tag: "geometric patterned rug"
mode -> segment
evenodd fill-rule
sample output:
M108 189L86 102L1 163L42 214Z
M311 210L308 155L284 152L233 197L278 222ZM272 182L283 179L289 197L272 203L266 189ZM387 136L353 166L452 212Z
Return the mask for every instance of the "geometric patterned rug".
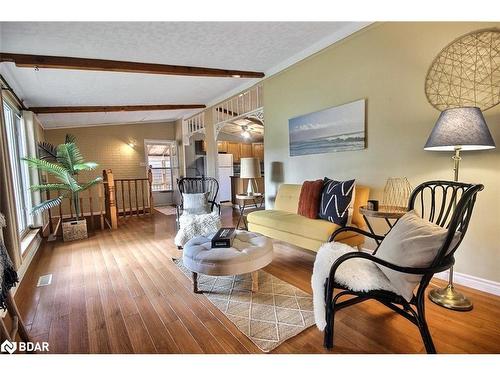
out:
M242 332L263 352L269 352L288 339L298 334L314 324L312 296L293 286L269 274L263 270L259 270L258 280L259 284L258 292L251 292L251 274L228 276L211 276L198 274L198 289ZM186 276L191 280L191 272L183 266L181 258L174 262Z

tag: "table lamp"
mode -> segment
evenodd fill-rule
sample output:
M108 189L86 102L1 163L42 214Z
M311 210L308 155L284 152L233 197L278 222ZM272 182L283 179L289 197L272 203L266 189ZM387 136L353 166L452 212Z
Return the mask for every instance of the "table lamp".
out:
M240 158L240 178L244 178L248 179L247 194L249 196L253 196L255 192L254 187L254 178L261 178L261 173L260 162L258 158Z
M479 150L485 150L495 148L495 144L481 111L478 107L461 107L459 108L451 108L443 111L439 117L424 147L424 150L435 151L451 151L455 153L452 158L454 161L454 181L459 181L459 167L461 158L460 151ZM453 310L464 311L472 310L472 303L466 296L456 290L453 285L453 267L450 268L448 285L444 288L437 288L430 291L429 297L434 303Z

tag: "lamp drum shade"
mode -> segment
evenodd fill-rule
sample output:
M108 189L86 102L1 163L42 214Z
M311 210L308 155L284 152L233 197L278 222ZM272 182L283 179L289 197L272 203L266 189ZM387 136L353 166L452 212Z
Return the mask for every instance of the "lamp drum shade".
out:
M439 117L424 147L425 150L438 151L452 151L456 149L464 151L471 150L483 150L495 148L495 143L488 128L482 113L478 107L461 107L444 110Z
M261 176L261 172L260 163L258 158L241 158L240 161L240 178L260 178Z

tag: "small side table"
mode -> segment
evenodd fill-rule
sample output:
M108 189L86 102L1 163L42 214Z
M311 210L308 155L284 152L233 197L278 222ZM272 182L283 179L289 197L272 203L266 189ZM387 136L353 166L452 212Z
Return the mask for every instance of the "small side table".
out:
M365 206L360 206L359 211L363 216L365 222L369 230L372 234L376 235L369 221L368 222L368 217L377 218L383 218L389 227L389 231L396 223L406 212L404 211L396 211L388 209L388 207L384 206L379 206L379 211L370 210ZM381 241L375 240L378 246ZM393 222L390 221L392 218Z
M253 206L257 209L262 208L264 201L264 194L260 193L255 193L251 196L244 194L236 194L236 198L238 202L239 210L239 216L238 221L236 225L236 229L240 229L240 223L243 222L245 230L249 230L244 216L244 212L247 207Z

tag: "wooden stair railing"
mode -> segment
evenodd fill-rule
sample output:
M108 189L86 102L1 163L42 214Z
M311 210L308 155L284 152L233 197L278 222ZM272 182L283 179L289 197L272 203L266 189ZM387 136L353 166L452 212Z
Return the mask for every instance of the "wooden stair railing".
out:
M93 231L94 230L100 228L101 230L105 229L104 206L104 187L102 183L92 186L80 194L79 200L80 198L81 215L78 219L88 218L89 229ZM64 220L63 205L58 206L47 210L48 216L48 227L49 231L48 236L49 241L55 240L60 231L63 218ZM73 202L69 199L69 217L74 218ZM46 190L46 200L61 195L61 191L57 191L57 195L51 196L50 192ZM94 203L97 198L98 206L96 212L95 210ZM57 214L55 216L52 210L57 210ZM96 219L99 218L97 225L96 223ZM57 220L54 225L55 218Z
M111 229L117 229L119 216L126 218L134 215L137 216L153 215L154 211L152 188L152 181L153 181L151 169L149 169L146 178L129 178L115 179L111 169L103 170L103 182L93 186L80 194L80 207L82 207L80 220L86 217L90 230L110 228ZM65 211L61 205L48 210L48 241L55 240L57 235L61 233L62 229L61 223L66 214L69 217L74 217L74 208L70 199ZM50 199L51 195L48 190L46 193L46 199ZM57 197L61 193L57 191ZM97 199L97 207L94 206Z
M135 216L154 215L154 209L152 190L152 183L153 181L151 169L148 169L147 178L126 178L114 179L116 190L116 197L117 215L126 218L135 215Z

